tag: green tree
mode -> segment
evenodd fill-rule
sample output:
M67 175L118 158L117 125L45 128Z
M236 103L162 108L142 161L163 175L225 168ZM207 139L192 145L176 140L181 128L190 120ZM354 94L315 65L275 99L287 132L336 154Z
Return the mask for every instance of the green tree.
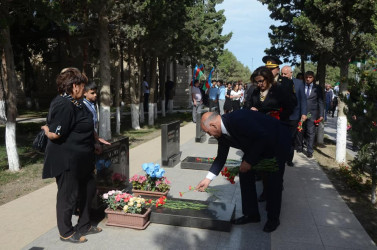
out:
M361 70L357 70L361 80L349 79L350 96L344 99L347 105L348 109L346 113L349 121L352 127L349 131L352 139L353 145L360 149L354 160L352 162L352 170L358 172L367 172L371 177L372 181L371 200L374 205L376 202L377 172L377 90L377 72L373 70L377 67L376 58L372 58Z
M213 78L214 79L218 78L221 79L228 81L235 81L242 80L247 83L250 79L251 72L249 68L246 65L246 67L240 62L236 58L233 53L226 49L225 49L221 55L219 57L219 62L218 67L215 68L215 72Z

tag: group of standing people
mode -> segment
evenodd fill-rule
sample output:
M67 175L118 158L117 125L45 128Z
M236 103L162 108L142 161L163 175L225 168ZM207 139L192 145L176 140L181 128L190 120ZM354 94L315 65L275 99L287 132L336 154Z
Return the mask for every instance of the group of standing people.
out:
M323 120L323 93L319 85L315 84L313 72L309 71L304 74L304 80L298 79L292 79L292 69L288 66L283 67L280 74L280 67L281 61L276 56L265 56L262 61L266 64L256 69L251 76L252 87L248 90L242 110L227 113L222 116L214 112L204 114L201 121L201 126L204 131L218 139L218 153L206 177L197 186L198 191L204 191L224 166L230 147L234 147L242 150L244 154L241 163L239 176L240 180L243 216L233 220L234 224L256 223L260 221L260 216L258 208L258 201L267 201L266 207L268 219L263 230L267 232L273 232L280 224L280 213L285 165L293 167L293 159L295 146L298 153L302 152L303 140L298 134L307 134L305 138L307 147L306 153L308 158L312 158L315 128L314 120ZM259 173L253 170L253 166L262 160L275 158L278 172L265 172L262 176L264 189L258 200L255 183ZM304 123L302 132L298 133L299 122Z

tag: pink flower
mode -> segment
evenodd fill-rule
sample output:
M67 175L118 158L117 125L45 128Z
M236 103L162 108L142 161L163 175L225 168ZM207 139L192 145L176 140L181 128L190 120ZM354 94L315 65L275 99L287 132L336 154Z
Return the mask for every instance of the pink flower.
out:
M121 195L118 194L115 198L115 199L118 203L121 199Z
M171 184L171 182L169 180L165 179L165 184Z
M161 180L157 180L155 183L156 186L160 185L162 183Z

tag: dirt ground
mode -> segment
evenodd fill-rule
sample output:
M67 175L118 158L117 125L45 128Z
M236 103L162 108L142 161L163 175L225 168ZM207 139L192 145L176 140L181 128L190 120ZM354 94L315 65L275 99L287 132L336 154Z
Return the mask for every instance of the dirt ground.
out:
M346 185L340 176L336 174L339 167L335 160L335 156L336 146L331 142L327 141L323 147L317 147L314 153L314 157L325 172L332 183L348 206L352 211L367 232L375 243L377 244L377 206L372 205L370 201L370 195L369 191L365 192L356 191ZM347 155L348 162L352 161L352 157Z

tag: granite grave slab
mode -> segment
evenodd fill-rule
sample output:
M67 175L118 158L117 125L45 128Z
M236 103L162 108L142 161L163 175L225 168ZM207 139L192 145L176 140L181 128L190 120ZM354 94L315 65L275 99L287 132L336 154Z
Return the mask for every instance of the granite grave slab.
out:
M179 163L182 152L180 150L180 121L176 121L168 124L162 124L161 127L161 152L162 166L169 167L173 167Z
M203 170L209 170L214 160L213 158L203 157L195 157L187 156L181 163L181 168L184 169ZM238 160L228 159L225 164L225 166L230 167L236 167L240 166L241 163L242 162Z
M235 203L210 202L191 200L183 200L185 201L194 202L208 205L208 207L200 210L188 209L173 209L161 207L152 207L152 211L150 219L151 223L163 224L170 225L186 227L206 229L220 231L224 231L229 232L232 226L231 221L233 220L235 212Z

